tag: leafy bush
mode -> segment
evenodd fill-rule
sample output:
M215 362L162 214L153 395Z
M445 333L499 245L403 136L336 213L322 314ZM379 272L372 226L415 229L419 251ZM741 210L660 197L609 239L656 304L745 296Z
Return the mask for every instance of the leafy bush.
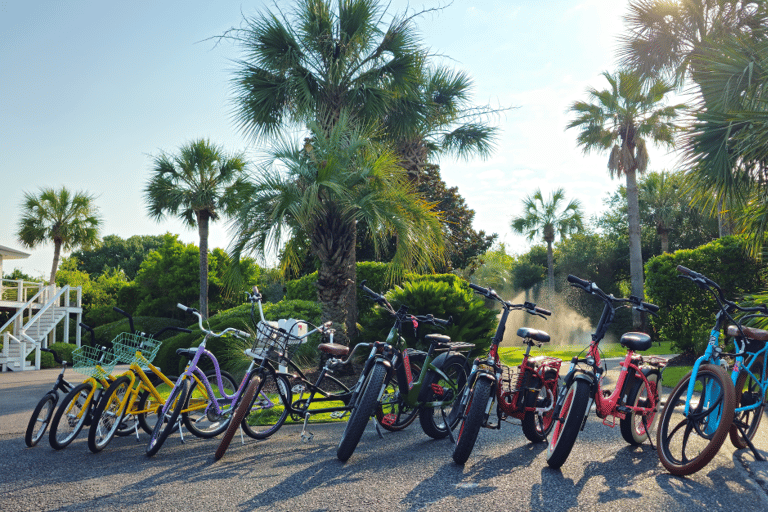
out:
M485 307L484 301L476 296L469 287L467 282L452 274L413 276L412 279L384 294L396 310L402 304L408 305L410 313L419 315L432 314L437 317L445 319L452 317L453 325L444 331L428 325L419 327L419 340L415 338L412 327L404 326L403 335L409 346L426 350L429 346L424 344L422 339L425 334L435 332L447 334L454 341L462 341L476 343L475 353L481 353L487 350L497 322L497 313ZM376 305L370 322L365 328L362 337L364 341L385 338L393 323L393 319L389 313Z
M72 362L72 353L77 347L77 345L68 343L58 342L50 345L49 348L55 351L59 357L61 359L68 362ZM55 360L52 354L45 352L41 352L41 367L42 369L59 367L60 366ZM34 362L35 353L31 352L26 359L29 361Z
M762 265L747 255L744 239L738 237L724 237L692 250L679 250L672 254L665 254L650 259L646 265L646 293L649 301L660 306L659 317L651 320L662 339L672 341L673 347L684 353L702 354L705 348L718 306L711 295L699 289L692 283L678 277L677 266L681 265L705 275L720 285L727 299L738 300L744 293L760 289L764 282Z

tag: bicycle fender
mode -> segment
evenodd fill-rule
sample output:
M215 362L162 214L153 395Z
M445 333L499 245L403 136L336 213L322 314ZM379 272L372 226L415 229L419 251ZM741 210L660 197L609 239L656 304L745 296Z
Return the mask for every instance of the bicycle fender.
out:
M596 378L594 375L587 373L583 373L581 372L574 375L572 381L579 380L586 382L590 387L590 393L593 397L596 392L598 383Z

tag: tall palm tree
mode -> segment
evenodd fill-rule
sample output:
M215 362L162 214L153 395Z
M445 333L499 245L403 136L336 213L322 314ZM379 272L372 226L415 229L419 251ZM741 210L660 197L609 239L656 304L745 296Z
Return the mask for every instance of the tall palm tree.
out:
M233 213L251 189L244 173L246 165L242 154L227 155L222 148L205 139L199 139L182 146L176 156L164 152L154 158L151 176L144 190L144 195L150 217L159 221L167 215L177 216L189 226L198 228L200 256L200 301L199 308L203 316L208 317L208 247L209 223L219 219L221 214Z
M646 143L646 138L653 142L673 147L676 127L674 121L683 105L665 105L665 96L673 89L661 80L653 79L644 85L639 74L631 71L620 71L615 74L602 73L609 85L609 89L599 90L592 88L588 89L589 101L576 101L569 108L576 116L566 128L579 128L577 141L586 154L592 151L609 151L608 169L611 177L623 175L626 179L630 254L630 275L632 295L643 298L643 262L641 250L637 173L646 171L649 159ZM640 319L635 315L635 325L639 327Z
M677 211L681 193L681 174L662 171L649 173L641 182L639 186L639 202L644 203L652 218L661 242L661 250L664 254L669 251L669 240L670 226Z
M563 189L559 188L553 192L548 201L544 200L541 190L537 189L533 195L526 198L523 202L525 214L512 220L511 226L514 232L527 235L528 240L532 240L538 237L542 238L547 244L548 286L550 293L554 293L554 275L553 244L558 234L561 239L571 234L581 231L583 228L581 203L575 199L565 204L565 194Z
M621 39L619 54L623 66L636 71L643 76L672 79L676 85L682 85L689 74L693 60L700 54L709 41L733 34L752 34L768 26L768 5L762 1L724 0L630 0L625 20L627 32Z
M68 251L76 247L90 248L98 242L98 235L101 222L98 209L94 203L95 197L84 192L70 192L65 186L58 190L51 188L41 188L39 194L25 193L22 205L22 216L18 225L17 237L25 247L33 248L44 242L54 242L54 254L49 283L54 285L62 248Z
M230 30L224 37L236 38L247 57L238 62L233 84L235 92L235 116L242 130L256 138L279 135L287 127L304 128L309 122L315 122L325 131L332 129L344 110L363 122L383 119L395 98L410 91L414 86L424 56L411 19L396 15L388 26L382 25L382 19L387 13L377 0L297 0L293 12L283 13L276 5L277 13L263 11L245 20L244 28Z
M235 261L248 251L262 254L270 249L282 248L285 261L301 261L303 255L298 252L303 244L293 243L301 235L309 239L309 249L320 261L317 285L324 321L332 320L338 327L341 341L346 341L344 334L354 333L354 320L348 313L348 294L354 292L356 224L359 220L365 222L377 248L395 238L397 246L393 261L394 267L401 270L416 267L429 268L442 257L442 241L439 218L431 211L431 206L413 193L413 189L397 159L390 151L378 147L362 129L353 127L343 114L330 132L311 122L311 142L301 143L283 140L274 143L267 162L256 175L255 190L233 223L235 235L232 252Z

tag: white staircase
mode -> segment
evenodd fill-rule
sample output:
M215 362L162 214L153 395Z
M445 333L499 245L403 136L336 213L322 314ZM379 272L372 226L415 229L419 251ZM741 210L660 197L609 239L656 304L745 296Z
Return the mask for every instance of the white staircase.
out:
M70 314L77 314L76 331L76 344L80 347L80 329L79 324L82 318L81 297L82 297L81 287L71 288L67 285L57 290L56 287L43 287L27 302L18 306L15 314L0 330L3 346L0 352L0 371L21 371L40 368L40 349L56 342L56 328L63 319L65 341L69 335ZM34 363L25 359L31 352L35 352ZM73 291L76 295L75 300L70 296Z

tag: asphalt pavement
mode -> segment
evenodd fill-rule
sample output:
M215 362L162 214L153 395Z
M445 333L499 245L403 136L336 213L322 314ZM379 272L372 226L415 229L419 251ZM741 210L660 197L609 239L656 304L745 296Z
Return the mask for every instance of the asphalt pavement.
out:
M421 432L418 421L403 432L378 434L370 423L351 459L344 465L334 455L344 424L311 425L314 441L301 444L298 426L285 426L269 440L240 442L237 437L222 461L214 462L213 455L219 440L205 440L186 435L184 444L173 434L155 457L149 458L143 453L149 436L116 438L99 454L89 453L84 432L66 450L54 451L44 438L38 446L27 449L22 438L32 409L55 380L58 370L0 373L0 511L157 510L280 510L303 511L350 510L466 511L473 510L619 510L665 511L736 510L743 512L768 510L768 463L755 461L749 450L736 450L727 440L714 460L698 473L684 478L668 475L650 446L628 447L616 428L606 428L592 414L569 459L559 471L545 466L545 445L528 443L518 425L503 424L501 430L482 429L470 459L464 467L453 464L448 440L431 440ZM765 425L754 439L762 454L768 457Z

